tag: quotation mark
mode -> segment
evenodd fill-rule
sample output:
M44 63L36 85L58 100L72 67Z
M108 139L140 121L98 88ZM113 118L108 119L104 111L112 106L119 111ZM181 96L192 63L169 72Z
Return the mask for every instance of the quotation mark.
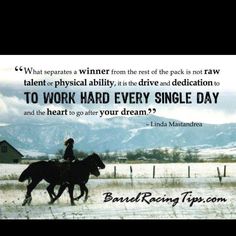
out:
M152 111L153 114L156 113L156 109L154 108L150 108L148 109L149 115Z
M16 66L15 69L15 71L23 71L23 67L21 66Z

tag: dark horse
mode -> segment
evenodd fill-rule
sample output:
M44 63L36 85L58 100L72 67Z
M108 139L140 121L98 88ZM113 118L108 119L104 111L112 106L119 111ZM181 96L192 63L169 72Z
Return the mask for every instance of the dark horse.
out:
M86 193L85 199L87 199L88 191L87 187L85 185L88 181L90 173L96 176L100 176L99 168L103 169L106 167L99 157L95 152L81 161L76 160L75 162L70 163L69 174L67 179L61 175L63 169L68 163L59 163L52 161L41 161L30 164L22 173L19 178L19 181L22 182L27 179L31 179L31 182L27 186L27 190L26 195L24 201L22 205L30 204L32 199L31 193L36 186L44 179L46 181L51 184L47 188L51 201L50 203L52 203L59 198L67 186L68 186L71 205L75 205L73 200L77 200L84 195L84 190ZM81 190L81 194L78 198L74 199L73 194L74 187L75 183L79 185ZM56 185L60 185L60 187L57 196L54 192L54 188Z

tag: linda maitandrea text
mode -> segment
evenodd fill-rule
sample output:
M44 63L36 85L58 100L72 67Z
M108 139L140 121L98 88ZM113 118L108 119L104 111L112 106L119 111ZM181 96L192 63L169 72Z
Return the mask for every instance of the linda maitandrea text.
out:
M222 202L226 202L227 200L226 198L220 197L208 197L194 196L192 195L192 191L188 191L181 193L179 197L167 197L165 193L163 196L155 196L150 192L140 192L135 196L130 197L126 196L114 196L112 192L107 192L103 193L104 197L104 201L102 202L110 202L114 203L119 202L128 202L132 203L143 202L147 204L156 203L168 203L172 205L172 207L176 206L180 202L189 204L190 208L191 207L196 203L209 203Z

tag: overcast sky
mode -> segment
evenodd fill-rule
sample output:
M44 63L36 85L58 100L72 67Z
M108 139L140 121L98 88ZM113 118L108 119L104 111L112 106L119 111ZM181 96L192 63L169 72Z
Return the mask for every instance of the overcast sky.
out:
M102 109L107 110L128 108L129 109L141 109L156 108L155 115L187 121L199 121L207 123L223 123L236 122L236 74L235 70L236 66L236 56L0 56L0 123L23 122L45 122L45 116L36 116L28 117L23 115L24 111L39 110L45 110L46 106L52 109L69 109L75 111L84 111L91 109L96 111ZM90 91L107 92L112 96L116 92L138 92L145 93L150 92L150 99L148 104L114 104L112 99L109 104L92 104L88 105L76 103L77 104L57 104L45 105L40 98L38 104L26 104L24 92L37 92L40 96L44 92L76 92L76 96L81 92ZM115 87L111 89L105 86L99 87L71 87L67 88L61 87L56 89L53 87L28 87L24 86L24 80L45 80L48 82L62 79L67 81L88 79L88 81L95 79L102 79L118 81L138 81L143 78L152 81L167 82L171 82L175 79L181 80L185 79L196 80L201 79L208 81L219 82L219 86L206 87L180 86L176 87L170 86L146 86L142 87L126 86ZM160 104L155 104L153 95L156 92L191 92L194 101L197 92L206 92L210 92L212 98L212 93L219 92L217 104L197 104L194 102L190 105L170 104L172 105ZM106 69L120 71L126 71L129 69L140 71L145 71L149 70L149 74L135 75L66 75L57 75L53 76L37 75L27 75L22 71L15 71L15 66L32 67L37 70L74 70L90 68L99 69ZM219 75L205 74L192 75L180 74L169 75L151 74L151 71L161 70L160 69L177 71L184 70L182 71L191 70L202 71L206 69L220 69ZM95 116L87 117L64 116L60 117L47 117L46 121L72 120L89 121L93 122L102 121L102 119Z

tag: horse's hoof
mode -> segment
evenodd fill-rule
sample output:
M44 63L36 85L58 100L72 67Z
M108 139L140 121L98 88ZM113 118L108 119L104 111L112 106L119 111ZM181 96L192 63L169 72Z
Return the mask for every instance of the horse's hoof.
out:
M84 203L86 203L89 197L90 196L86 197L84 200Z
M28 205L30 205L32 200L32 198L31 196L28 200Z
M71 202L71 206L75 206L77 205L73 202Z
M52 201L48 202L49 205L53 205L54 203L54 201Z
M30 205L31 201L32 201L32 197L28 197L25 199L24 200L22 204L22 206L23 206L27 205L25 204Z

